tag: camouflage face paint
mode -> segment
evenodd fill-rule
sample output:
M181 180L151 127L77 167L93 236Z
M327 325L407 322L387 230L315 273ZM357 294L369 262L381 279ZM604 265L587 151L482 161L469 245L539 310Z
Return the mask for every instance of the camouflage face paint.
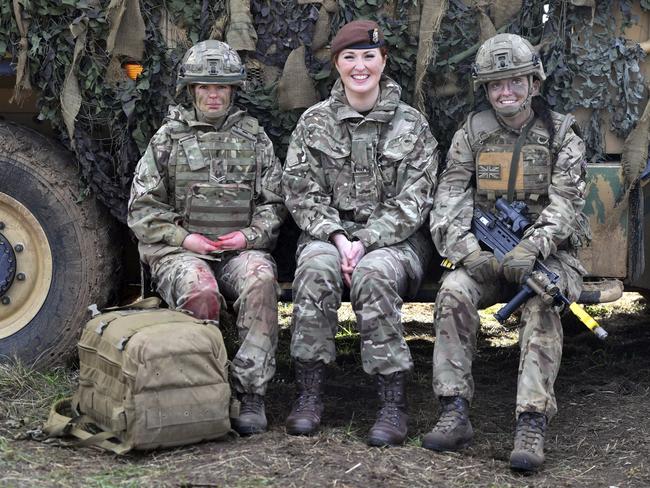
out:
M521 113L526 113L521 118L524 122L528 117L531 111L529 99L532 95L530 92L531 87L528 78L523 76L519 76L500 80L491 81L486 84L486 89L489 102L497 113L504 116L512 116Z
M233 87L229 85L209 84L198 84L193 86L195 105L196 109L208 120L224 116L228 111L231 104Z

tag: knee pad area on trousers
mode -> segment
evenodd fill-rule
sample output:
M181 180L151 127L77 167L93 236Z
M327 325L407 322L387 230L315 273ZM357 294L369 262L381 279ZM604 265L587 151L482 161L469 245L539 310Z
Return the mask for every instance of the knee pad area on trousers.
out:
M336 275L340 274L340 260L338 255L328 254L309 254L311 255L301 257L296 270L296 274L313 273L321 276L331 274Z
M250 272L250 275L253 276L256 281L261 284L275 286L277 280L276 275L272 266L269 263L266 262L262 263L257 263Z
M216 287L197 287L178 299L178 307L192 313L194 317L201 319L214 320L219 320L221 299Z
M352 278L351 297L352 301L364 294L379 294L383 296L389 294L393 290L395 290L396 284L394 280L390 279L385 271L371 266L364 266L363 261L353 270Z

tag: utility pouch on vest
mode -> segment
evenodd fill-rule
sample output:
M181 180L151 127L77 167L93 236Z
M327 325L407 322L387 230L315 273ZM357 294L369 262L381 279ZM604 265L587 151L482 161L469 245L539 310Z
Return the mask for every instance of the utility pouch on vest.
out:
M183 227L190 232L202 234L212 239L227 233L248 227L251 221L253 206L253 192L250 185L241 183L197 183L192 185L186 197Z
M221 333L213 323L196 319L182 312L156 308L146 309L118 309L96 315L85 325L78 347L80 363L79 388L72 398L54 404L44 431L51 436L71 436L80 440L76 445L92 445L120 454L136 449L149 449L181 445L222 437L230 432L229 410L231 393L227 373L227 357Z
M497 198L502 195L507 194L510 169L513 154L511 145L486 145L477 153L476 160L477 193L492 198ZM527 144L522 147L514 188L518 200L533 196L547 195L551 177L551 155L547 147L541 145Z
M179 144L184 150L188 165L192 171L197 171L204 167L206 163L201 150L196 136L192 134L179 138Z

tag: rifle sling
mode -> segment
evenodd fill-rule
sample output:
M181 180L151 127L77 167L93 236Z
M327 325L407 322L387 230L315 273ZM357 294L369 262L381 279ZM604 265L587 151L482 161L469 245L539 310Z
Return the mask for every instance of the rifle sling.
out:
M535 121L535 116L525 125L517 139L514 148L511 161L508 183L507 194L508 202L512 202L514 197L515 185L518 169L520 157L521 149L524 144L529 131Z

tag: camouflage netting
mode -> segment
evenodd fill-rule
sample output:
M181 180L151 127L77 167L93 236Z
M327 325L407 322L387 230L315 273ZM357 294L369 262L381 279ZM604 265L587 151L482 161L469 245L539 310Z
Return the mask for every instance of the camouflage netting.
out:
M133 168L174 98L175 67L189 44L209 37L226 41L238 49L248 68L249 86L239 99L269 132L281 157L297 119L305 107L326 96L334 79L327 46L333 34L344 22L361 17L376 19L384 30L390 53L387 72L404 87L404 100L425 110L435 134L444 149L466 112L485 103L480 92L476 101L470 91L470 66L480 42L496 32L520 33L540 47L549 77L543 94L557 110L593 109L584 132L593 162L606 158L602 137L607 128L635 143L636 152L623 157L638 162L626 164L626 173L633 180L647 151L648 113L638 131L632 132L646 107L647 91L639 65L645 54L638 44L621 38L611 18L621 18L626 25L638 21L631 12L632 1L576 0L352 0L285 0L279 1L245 0L189 1L111 0L2 0L0 7L0 51L7 51L17 68L17 101L30 87L41 91L39 117L52 123L67 146L76 153L86 183L121 221L125 219L125 206ZM135 82L125 76L121 65L129 59L141 60L145 71ZM650 1L640 2L641 9L650 10ZM548 22L544 23L544 4L548 4Z

